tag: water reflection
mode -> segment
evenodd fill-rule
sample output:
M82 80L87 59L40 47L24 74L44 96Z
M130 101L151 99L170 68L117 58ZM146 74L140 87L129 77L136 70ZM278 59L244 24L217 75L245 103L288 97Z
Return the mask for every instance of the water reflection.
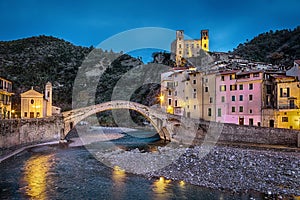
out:
M52 165L52 159L53 155L35 155L26 161L26 162L23 169L24 169L24 176L22 181L25 186L20 190L24 190L26 195L27 195L32 198L41 199L46 199L47 174Z
M113 169L112 176L113 184L112 193L113 195L113 199L124 199L121 197L124 197L125 186L125 182L126 176L125 170L124 170L118 166L114 166Z
M154 199L169 199L169 194L171 193L167 192L167 189L168 185L171 181L172 180L168 180L163 177L160 177L159 179L154 182L153 183L153 190L156 195L156 198Z

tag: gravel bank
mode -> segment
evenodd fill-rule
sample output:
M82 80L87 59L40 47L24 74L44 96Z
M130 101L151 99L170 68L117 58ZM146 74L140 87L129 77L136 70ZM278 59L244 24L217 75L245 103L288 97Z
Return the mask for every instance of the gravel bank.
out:
M148 177L158 177L162 176L168 179L177 180L183 180L191 184L218 189L230 190L236 192L241 192L251 190L255 190L266 194L289 195L293 195L300 196L300 152L289 152L240 148L220 146L216 146L207 154L207 149L197 146L193 148L182 148L160 147L157 152L140 153L137 149L129 152L120 150L107 153L98 153L98 158L103 161L113 166L117 165L129 172L137 174L142 174Z

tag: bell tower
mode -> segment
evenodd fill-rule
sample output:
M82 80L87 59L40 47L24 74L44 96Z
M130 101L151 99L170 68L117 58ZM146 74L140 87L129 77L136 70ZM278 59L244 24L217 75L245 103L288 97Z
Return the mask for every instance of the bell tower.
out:
M204 51L209 51L209 39L208 30L201 30L201 46Z
M52 84L49 82L48 81L45 87L45 92L46 108L46 116L52 116Z
M181 58L185 57L184 56L184 31L182 30L177 30L176 33L176 63L178 67L181 63Z

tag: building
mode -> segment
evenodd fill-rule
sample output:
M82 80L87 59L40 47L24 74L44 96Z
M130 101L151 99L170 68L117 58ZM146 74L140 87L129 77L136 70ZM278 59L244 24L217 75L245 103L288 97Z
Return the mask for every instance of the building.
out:
M263 71L257 71L231 71L218 73L216 76L216 121L218 122L239 124L240 125L251 125L261 126L262 118L262 95L263 75Z
M161 106L164 111L172 114L184 116L190 118L198 118L198 119L203 117L202 106L202 74L194 69L186 69L176 68L172 70L161 75Z
M275 76L276 90L276 109L274 113L275 117L274 124L275 127L279 128L296 129L300 130L300 83L298 80L297 82L297 77L285 76L277 76L276 78Z
M204 73L202 77L202 83L203 81L202 88L202 96L201 94L202 101L201 99L202 105L202 118L209 121L216 121L216 117L215 119L216 113L216 109L215 111L216 105L216 73L211 73Z
M14 112L11 107L11 98L13 94L12 91L12 82L0 77L0 119L7 119L11 118L12 113Z
M286 71L286 75L289 76L293 76L297 77L300 82L300 60L296 60L295 59L294 64L292 68Z
M40 118L52 116L54 114L56 114L60 113L60 108L53 106L52 105L52 83L48 82L45 87L45 95L34 90L33 87L29 90L21 94L21 118Z
M171 52L175 54L175 58L177 66L181 65L182 58L198 57L200 50L209 51L209 39L208 30L202 30L201 33L201 38L199 39L185 39L184 36L184 31L182 30L177 30L176 33L176 39L172 42L171 47Z

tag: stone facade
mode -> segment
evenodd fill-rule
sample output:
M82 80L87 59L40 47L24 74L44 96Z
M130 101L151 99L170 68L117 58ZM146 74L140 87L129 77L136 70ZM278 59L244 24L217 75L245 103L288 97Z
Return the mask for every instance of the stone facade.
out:
M56 116L55 117L45 118L24 119L20 119L0 120L0 148L7 148L15 146L44 142L54 140L59 140L60 138L61 131L63 128L63 122L62 117Z
M181 63L182 58L187 58L200 56L199 55L200 50L209 51L209 39L208 30L202 30L201 33L201 38L199 39L184 39L184 31L182 30L177 30L176 33L176 39L172 42L171 47L171 52L175 54L175 60L178 67Z

